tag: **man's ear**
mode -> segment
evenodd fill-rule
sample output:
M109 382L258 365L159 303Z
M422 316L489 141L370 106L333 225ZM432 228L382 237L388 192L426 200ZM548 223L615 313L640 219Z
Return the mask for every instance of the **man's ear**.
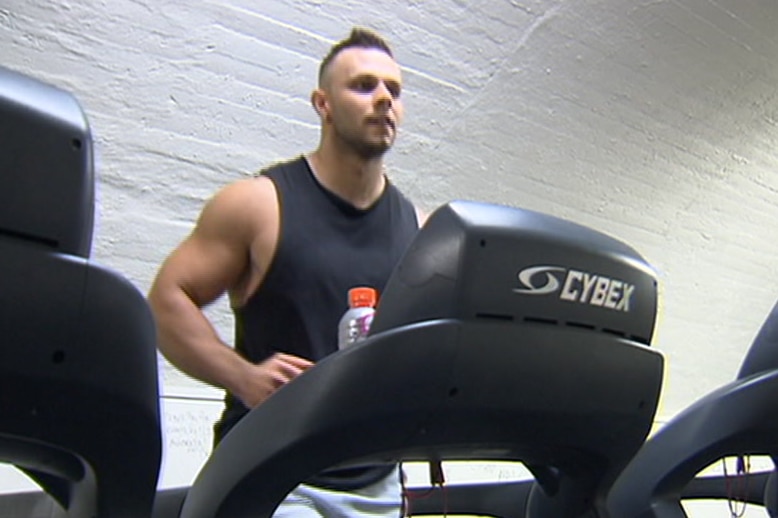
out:
M329 121L330 115L329 105L326 93L321 89L319 88L314 90L311 94L311 103L313 107L316 111L322 121Z

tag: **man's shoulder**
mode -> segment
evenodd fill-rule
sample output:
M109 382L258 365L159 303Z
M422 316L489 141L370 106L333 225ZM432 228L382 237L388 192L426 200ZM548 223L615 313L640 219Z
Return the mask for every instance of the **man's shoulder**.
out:
M279 175L283 175L303 171L307 168L307 163L303 154L290 159L281 160L274 162L255 173L254 177L268 177L273 178Z
M417 227L421 228L429 215L418 206L397 186L387 178L387 185L390 192L407 210L413 213L416 221Z
M220 221L227 225L238 225L256 221L257 218L277 211L277 200L275 184L268 178L260 176L256 178L252 176L236 180L223 186L207 203L202 212L201 219Z
M275 180L280 176L306 168L307 164L303 154L293 158L274 162L263 168L243 178L231 182L223 186L214 196L215 200L225 199L229 202L235 200L242 203L264 196L276 196L276 189Z

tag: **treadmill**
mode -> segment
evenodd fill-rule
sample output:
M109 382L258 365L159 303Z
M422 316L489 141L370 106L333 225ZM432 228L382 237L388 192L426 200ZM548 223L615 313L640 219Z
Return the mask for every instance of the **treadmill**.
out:
M537 212L470 201L454 201L439 208L429 218L394 271L380 299L368 339L323 360L254 409L220 443L182 499L180 518L269 516L294 485L323 469L389 461L506 460L523 462L535 476L532 486L497 505L497 510L477 509L498 516L569 518L606 515L605 498L616 477L642 445L652 425L662 381L663 355L649 347L656 318L657 284L653 271L631 247L589 228Z
M94 177L91 132L81 107L70 93L0 66L0 328L0 462L14 465L36 482L56 503L49 506L51 516L136 518L152 514L162 451L155 333L152 317L143 295L121 275L90 260L94 213ZM34 493L0 497L0 516L25 517L30 509L45 509L47 503Z

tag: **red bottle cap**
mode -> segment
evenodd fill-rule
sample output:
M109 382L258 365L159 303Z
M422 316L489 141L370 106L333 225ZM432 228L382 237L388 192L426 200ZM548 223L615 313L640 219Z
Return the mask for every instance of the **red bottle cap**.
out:
M377 300L377 291L371 287L354 287L349 290L348 295L350 307L375 307Z

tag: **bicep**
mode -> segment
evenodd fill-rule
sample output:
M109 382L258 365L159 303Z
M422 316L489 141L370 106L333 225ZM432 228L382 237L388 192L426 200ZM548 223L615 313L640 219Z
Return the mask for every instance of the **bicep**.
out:
M184 294L197 305L201 307L210 303L229 290L237 283L246 267L247 261L247 249L238 241L227 236L210 235L198 226L187 239L180 244L162 265L155 283L155 290L171 295Z
M277 227L277 204L274 187L268 179L248 179L228 185L206 204L191 235L170 255L161 268L151 293L178 295L185 294L198 306L206 305L226 292L234 294L245 291L263 264L264 256L272 253Z
M249 267L250 244L255 230L252 226L251 208L246 202L246 192L239 186L231 186L226 188L206 204L191 234L171 253L160 269L152 291L161 297L185 294L196 305L205 306L237 285Z

